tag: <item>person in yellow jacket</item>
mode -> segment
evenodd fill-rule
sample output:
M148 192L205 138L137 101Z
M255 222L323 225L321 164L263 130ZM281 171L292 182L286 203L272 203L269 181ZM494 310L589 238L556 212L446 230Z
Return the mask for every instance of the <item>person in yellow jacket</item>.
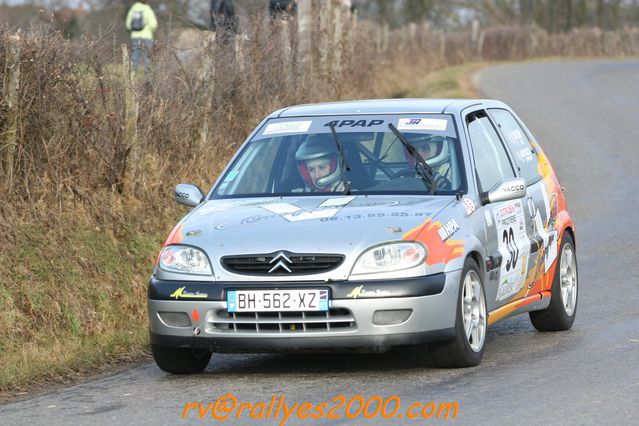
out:
M131 34L131 48L132 50L131 57L134 69L137 73L140 57L144 63L144 71L146 72L149 66L150 56L153 46L153 33L157 27L157 20L155 14L152 9L148 4L148 0L140 0L133 4L127 15L126 22L126 28Z

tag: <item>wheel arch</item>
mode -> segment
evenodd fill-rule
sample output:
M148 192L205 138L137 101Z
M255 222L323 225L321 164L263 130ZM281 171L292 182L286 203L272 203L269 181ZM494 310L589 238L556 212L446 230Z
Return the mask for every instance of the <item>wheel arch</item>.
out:
M470 258L476 261L477 265L479 266L482 279L482 282L485 282L485 278L486 268L485 262L483 260L482 255L476 250L472 250L474 251L469 252L466 258Z
M564 233L568 233L571 237L575 251L576 251L576 241L575 234L574 230L572 226L566 226L565 230L564 228Z
M559 214L560 223L563 224L561 236L567 231L572 238L574 244L576 250L576 238L575 227L571 217L566 210L561 210Z
M480 276L482 280L482 284L486 282L486 270L485 257L486 255L484 246L480 239L474 234L471 234L466 236L464 247L466 255L463 259L461 266L462 269L466 259L470 258L475 260L480 270Z

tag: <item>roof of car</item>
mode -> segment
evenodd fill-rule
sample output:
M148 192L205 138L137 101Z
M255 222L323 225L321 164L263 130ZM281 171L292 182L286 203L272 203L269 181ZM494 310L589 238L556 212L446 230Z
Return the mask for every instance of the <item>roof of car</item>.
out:
M319 115L364 114L412 113L454 113L470 106L482 103L501 104L501 102L482 99L435 99L413 98L404 98L400 99L387 99L361 100L308 104L291 106L274 112L270 117L285 117Z

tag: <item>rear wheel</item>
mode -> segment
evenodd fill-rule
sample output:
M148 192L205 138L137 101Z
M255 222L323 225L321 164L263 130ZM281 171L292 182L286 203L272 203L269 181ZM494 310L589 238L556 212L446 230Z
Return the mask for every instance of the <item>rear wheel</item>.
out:
M559 261L555 273L551 290L552 296L548 308L538 311L534 311L529 313L532 324L538 331L561 331L570 329L575 319L577 308L577 297L578 283L577 264L573 240L570 234L564 233L562 240Z
M152 344L152 353L155 361L159 368L167 372L175 374L190 374L202 372L208 364L212 355L212 351L205 349L179 348L160 346Z
M449 341L430 344L429 351L431 358L437 367L453 368L474 366L479 364L483 356L487 325L486 305L482 282L480 276L480 270L476 262L469 257L465 262L462 274L458 298L455 327L456 333L455 339Z

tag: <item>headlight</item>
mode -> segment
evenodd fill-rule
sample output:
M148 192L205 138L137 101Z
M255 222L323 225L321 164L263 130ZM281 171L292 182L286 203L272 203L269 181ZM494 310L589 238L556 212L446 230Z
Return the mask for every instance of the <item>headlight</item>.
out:
M353 275L396 271L411 268L417 266L423 262L427 254L426 248L422 245L418 243L392 243L369 249L362 254L356 262L351 274Z
M204 252L194 247L175 245L171 245L164 248L161 252L159 259L159 267L165 271L183 273L201 275L212 275L212 271L209 260Z

